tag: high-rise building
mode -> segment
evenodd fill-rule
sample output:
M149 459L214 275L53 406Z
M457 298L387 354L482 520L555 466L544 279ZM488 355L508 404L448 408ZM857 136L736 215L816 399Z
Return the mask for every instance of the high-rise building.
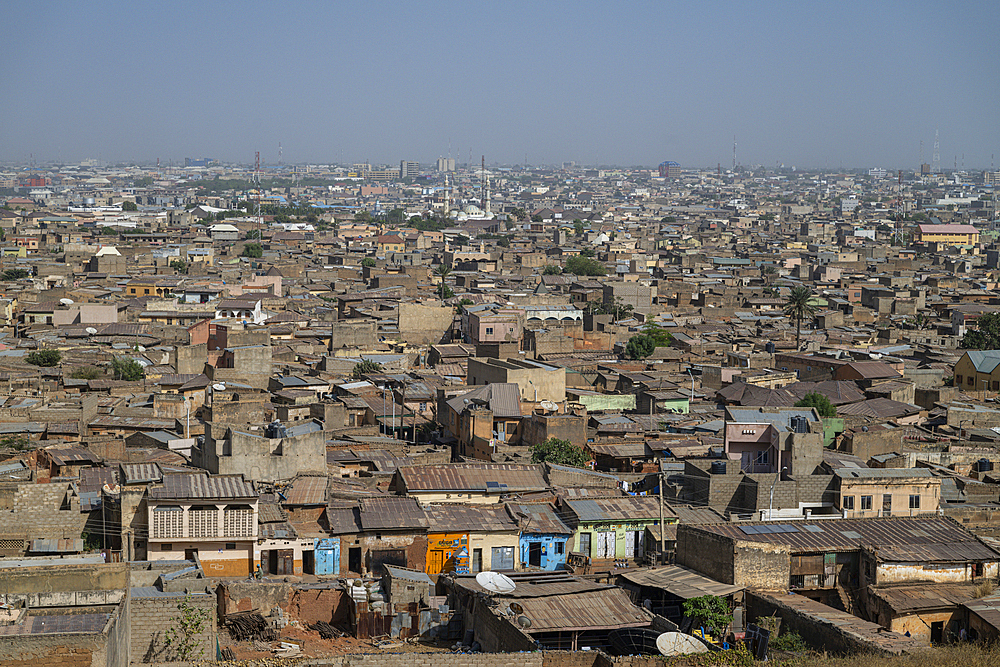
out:
M663 161L658 167L659 176L662 178L677 178L680 174L680 167L679 163L672 161Z
M402 160L400 164L400 178L412 178L420 175L420 167L419 163L410 161Z
M437 163L437 172L454 172L456 168L454 158L438 158Z

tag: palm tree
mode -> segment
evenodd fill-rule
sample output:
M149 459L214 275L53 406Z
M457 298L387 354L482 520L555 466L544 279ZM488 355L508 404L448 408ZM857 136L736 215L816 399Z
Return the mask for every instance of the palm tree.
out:
M450 265L442 263L437 268L435 272L441 278L440 289L441 298L444 299L444 289L446 285L445 280L448 275L452 272L452 268Z
M817 306L810 302L813 297L813 293L808 287L799 285L792 288L790 293L783 308L783 312L788 316L796 319L796 349L798 352L800 345L800 337L801 323L802 319L813 316L817 310Z

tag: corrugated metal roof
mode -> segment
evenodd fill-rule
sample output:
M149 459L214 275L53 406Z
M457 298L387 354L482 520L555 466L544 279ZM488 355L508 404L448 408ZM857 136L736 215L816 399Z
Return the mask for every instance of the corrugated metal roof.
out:
M678 565L663 566L624 572L620 576L626 580L641 586L660 588L685 599L689 599L706 595L727 596L743 589L743 587L722 583L703 575Z
M290 485L280 492L284 496L283 505L325 505L328 480L327 475L303 475L295 478Z
M857 519L830 519L812 522L799 521L786 524L778 522L743 522L731 524L710 524L695 526L681 526L682 529L704 531L742 541L789 545L791 553L833 552L857 550L862 545L877 545L880 552L891 547L940 545L957 551L959 546L970 542L980 544L977 539L949 518L934 516ZM1000 560L1000 554L982 545L996 560ZM777 532L771 532L775 526L788 526ZM768 532L756 532L762 528Z
M624 590L616 587L598 591L530 598L519 598L518 603L523 607L523 614L530 619L531 625L526 632L533 633L562 630L566 631L648 626L652 620L652 615L644 609L632 604Z
M423 511L426 517L429 532L468 532L512 531L517 530L517 524L507 513L504 507L500 505L443 504L428 505Z
M120 467L122 472L122 484L130 484L161 481L162 473L158 463L122 463Z
M416 499L405 497L394 496L381 498L365 498L360 501L360 520L362 529L366 531L379 530L417 529L424 530L428 525L428 520Z
M220 475L210 476L206 473L173 473L163 475L162 485L153 486L148 490L151 499L255 499L257 495L253 482L245 479L242 475Z
M408 492L433 491L448 491L502 493L543 490L547 487L541 466L532 464L440 464L434 465L399 467L397 472L402 478Z
M950 584L919 582L920 583L872 588L869 594L881 600L895 612L902 613L955 607L973 599L975 595L976 584L970 583L954 583Z
M527 503L515 504L511 503L506 505L510 515L517 518L519 513L526 515L527 519L521 519L522 525L522 532L528 534L556 534L563 535L572 533L571 529L566 526L558 516L553 506L548 503Z
M621 497L587 499L577 500L565 500L564 505L580 523L611 521L630 521L640 519L658 519L660 511L659 498L650 496L625 496ZM672 519L676 516L668 506L664 506L663 513L665 519Z
M517 383L492 383L460 395L448 400L447 403L451 409L461 414L467 405L485 405L498 417L518 417L522 416L520 405L520 391Z

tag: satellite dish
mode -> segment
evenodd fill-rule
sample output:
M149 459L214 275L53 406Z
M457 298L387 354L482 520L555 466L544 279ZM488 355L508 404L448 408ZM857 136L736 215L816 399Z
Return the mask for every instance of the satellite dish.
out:
M492 593L505 594L513 592L516 588L516 584L507 576L497 572L489 571L484 571L476 575L476 582L483 588Z
M74 300L67 298L63 298L59 299L59 302L64 305L70 305L74 304Z
M226 389L226 385L223 383L217 383L212 385L212 388L217 391L222 391Z
M523 606L515 602L513 602L509 604L510 611L515 615L520 615L524 613Z
M523 628L531 628L531 622L529 618L524 615L520 615L517 619L517 624Z
M137 345L135 349L139 352L145 352L146 350L146 348L145 347L141 345Z
M87 327L85 330L86 334L93 335L98 333L97 329L93 327Z
M554 402L550 400L544 400L540 402L541 407L547 411L551 411L553 412L558 410L558 405Z

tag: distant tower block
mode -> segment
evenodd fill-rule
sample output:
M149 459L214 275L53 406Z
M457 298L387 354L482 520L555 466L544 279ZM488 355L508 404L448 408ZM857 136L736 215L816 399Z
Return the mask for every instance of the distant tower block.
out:
M659 176L662 178L677 178L680 174L680 167L679 163L672 161L665 161L660 163L658 167Z

